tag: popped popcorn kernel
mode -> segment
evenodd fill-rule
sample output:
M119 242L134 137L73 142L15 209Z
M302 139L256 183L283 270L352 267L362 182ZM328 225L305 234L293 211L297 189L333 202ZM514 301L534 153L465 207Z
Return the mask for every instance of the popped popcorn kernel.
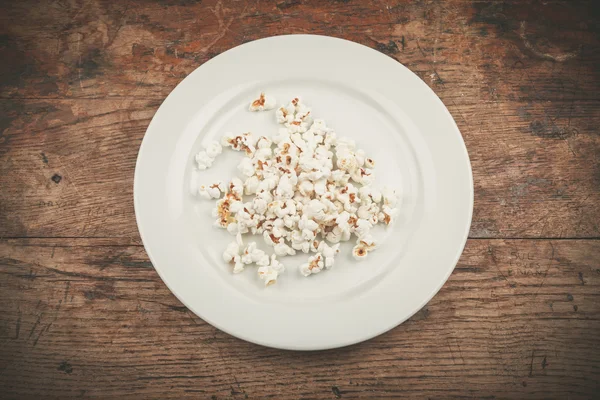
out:
M262 91L257 98L250 103L249 107L249 111L264 111L274 109L276 104L276 99L270 96L265 95Z

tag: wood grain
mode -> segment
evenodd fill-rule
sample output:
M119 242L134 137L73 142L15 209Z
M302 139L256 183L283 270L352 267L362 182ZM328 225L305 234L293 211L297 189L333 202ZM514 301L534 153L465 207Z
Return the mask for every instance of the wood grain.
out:
M600 206L600 9L594 1L436 0L429 1L333 0L123 0L26 0L0 3L0 308L0 398L199 398L203 399L470 398L594 398L600 390ZM294 33L324 34L356 41L397 59L424 80L445 103L459 126L472 160L475 188L475 205L470 238L456 270L436 297L408 321L384 335L348 348L324 352L298 353L264 348L238 340L208 325L179 303L158 277L142 248L133 213L132 180L137 152L147 126L164 97L190 72L220 53L245 42L267 36Z
M0 302L4 309L0 315L1 367L0 386L7 397L88 397L261 399L316 398L387 398L524 397L587 398L597 391L600 337L600 268L600 242L595 240L470 240L453 275L435 298L407 322L378 338L349 348L313 353L300 353L263 348L235 339L200 320L175 299L154 271L143 250L125 240L110 243L101 239L72 239L67 246L62 239L22 239L0 241Z
M201 64L218 54L244 42L277 34L304 33L322 34L350 39L379 50L399 60L433 86L443 100L527 98L533 100L552 100L576 98L595 100L599 89L597 65L600 57L597 20L598 12L592 1L575 3L559 1L539 2L501 1L485 2L463 0L415 2L285 0L278 2L203 0L205 1L131 0L118 2L91 0L31 1L10 2L2 15L3 51L9 61L4 68L1 96L13 98L67 97L90 98L119 96L163 99L179 81Z

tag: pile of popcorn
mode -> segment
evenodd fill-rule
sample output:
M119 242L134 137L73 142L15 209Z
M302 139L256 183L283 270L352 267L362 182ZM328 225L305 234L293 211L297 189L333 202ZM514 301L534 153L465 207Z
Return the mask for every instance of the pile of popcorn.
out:
M197 169L202 170L211 167L224 146L243 153L244 157L237 168L243 178L234 177L229 181L196 186L198 196L207 199L216 199L216 207L213 211L216 226L225 229L236 238L223 252L224 261L233 265L233 273L241 273L248 264L258 264L258 274L267 286L275 282L285 268L276 258L296 254L296 252L313 253L304 264L300 265L300 272L305 276L318 273L333 266L341 242L350 240L353 234L357 239L352 254L355 259L363 261L377 246L369 231L378 223L390 225L397 214L398 198L395 190L385 187L380 190L372 186L374 163L351 139L340 137L321 119L312 119L311 109L295 97L289 104L276 109L276 118L281 127L271 138L250 133L225 134L220 143L212 140L195 158ZM275 99L262 93L249 106L249 111L265 111L275 108ZM266 243L273 248L272 256L257 248L256 241L244 246L242 234L261 235Z

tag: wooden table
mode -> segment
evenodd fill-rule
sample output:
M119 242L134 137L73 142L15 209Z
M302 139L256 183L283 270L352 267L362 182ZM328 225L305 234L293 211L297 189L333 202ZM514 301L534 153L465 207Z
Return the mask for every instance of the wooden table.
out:
M50 397L258 399L447 398L591 398L600 394L600 16L593 2L554 1L536 2L505 1L283 0L279 2L192 0L37 0L2 2L0 16L0 343L0 398ZM396 59L418 74L442 99L458 123L471 156L475 184L475 207L469 241L456 269L438 295L408 322L372 340L342 350L300 353L263 348L226 335L194 316L169 292L149 262L137 232L132 201L132 182L137 152L148 123L165 96L191 71L221 52L253 39L285 33L314 33L346 38L370 46Z

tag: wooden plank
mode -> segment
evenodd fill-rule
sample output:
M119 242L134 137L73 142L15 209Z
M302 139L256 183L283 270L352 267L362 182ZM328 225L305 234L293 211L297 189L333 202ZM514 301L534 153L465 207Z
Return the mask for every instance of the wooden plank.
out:
M137 153L146 128L160 101L123 99L45 100L0 100L0 113L4 127L0 147L0 237L123 237L139 242L132 201L133 177ZM600 237L600 176L597 162L600 151L600 102L588 101L532 102L516 101L448 104L463 133L473 166L475 189L475 206L471 237Z
M203 1L150 1L132 0L113 2L100 0L43 2L29 0L4 4L0 13L1 31L0 53L4 61L0 71L0 98L86 98L127 97L162 99L190 72L217 54L245 42L267 36L297 33L323 34L357 41L394 57L422 77L445 101L515 99L542 100L597 99L600 86L596 69L600 59L599 40L593 2L529 2L507 1L485 2L457 0L440 2L379 2L296 0L269 2L207 0Z
M0 241L0 391L8 398L70 397L78 395L87 397L260 399L403 398L507 397L512 398L591 398L596 394L600 362L600 302L599 240L470 240L455 271L437 296L410 320L382 336L355 346L326 352L304 353L273 350L243 342L219 331L200 320L179 303L159 279L141 247L121 241L111 243L103 239L22 239Z

